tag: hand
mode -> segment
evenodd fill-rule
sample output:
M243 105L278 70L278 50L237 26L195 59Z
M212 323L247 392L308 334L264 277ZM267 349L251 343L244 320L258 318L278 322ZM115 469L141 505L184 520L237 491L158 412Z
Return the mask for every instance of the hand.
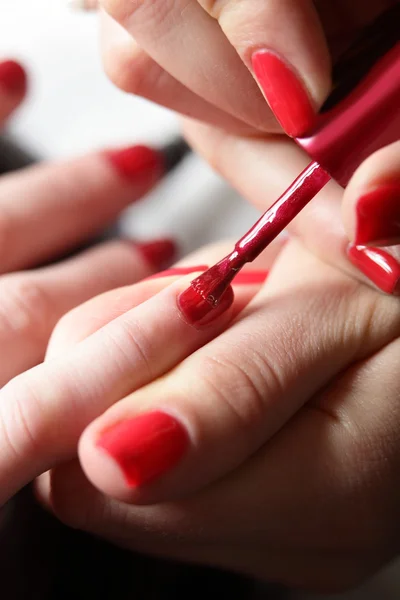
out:
M309 204L289 226L288 231L297 237L318 257L366 283L373 284L386 293L400 296L400 202L400 141L373 154L356 172L343 195L343 191L334 181ZM257 140L226 133L221 130L186 120L185 133L191 144L245 197L262 210L266 209L288 186L307 164L307 159L294 143L286 139Z
M292 149L270 137L260 142L254 140L254 133L279 131L251 76L262 73L264 78L259 83L286 132L294 136L307 130L330 87L330 55L335 58L360 29L395 2L375 0L348 3L323 0L314 3L289 0L274 2L248 2L193 0L184 2L185 11L180 1L168 5L120 0L103 0L104 7L125 29L103 14L104 61L110 76L120 87L231 132L232 138L222 131L203 129L203 134L193 132L197 125L190 126L189 138L198 150L246 197L264 209L282 192L280 172L287 167L286 156L296 154L298 167L285 179L288 185L309 160L293 145ZM348 236L340 235L341 247L339 253L326 243L323 218L318 220L322 228L312 224L312 233L307 240L310 247L327 260L341 265L347 272L357 274L350 261L386 293L400 292L399 249L381 250L373 246L394 245L400 241L400 177L399 142L375 154L360 167L346 191L343 206L344 225ZM258 160L272 160L278 170L279 186L273 186L274 172L258 169ZM283 66L278 70L276 54L299 75L300 80L289 79ZM324 208L315 208L303 212L302 218L308 219L310 212L322 213ZM258 187L247 170L258 170ZM238 155L242 148L248 157L245 161ZM190 53L181 51L182 44L190 48ZM206 11L218 18L219 24L208 15ZM135 46L131 33L142 47ZM270 49L275 54L266 53L260 50ZM229 147L230 139L234 140L233 147ZM283 162L277 165L276 156Z
M314 257L295 241L289 241L282 250L274 245L259 259L258 268L271 270L265 285L235 285L236 301L229 307L231 296L207 327L193 328L178 310L177 299L195 273L179 279L168 274L97 297L65 316L54 331L45 363L14 379L0 393L0 489L3 502L27 482L48 469L54 469L40 479L38 493L52 511L70 526L84 529L132 549L194 562L216 565L291 584L338 590L365 578L398 551L398 470L400 461L398 387L400 311L397 299L379 294ZM210 263L227 249L218 248L191 258L189 264Z
M106 70L114 82L128 92L137 94L189 116L239 133L276 132L281 131L270 109L288 135L295 136L304 133L313 123L316 114L331 89L331 63L356 36L362 28L386 9L395 4L395 0L354 0L350 3L343 0L307 0L300 2L296 0L185 0L163 1L101 0L101 4L112 18L103 17L103 53ZM268 108L261 91L269 103Z
M148 191L162 174L161 158L157 152L144 148L127 149L93 154L63 163L38 165L0 177L0 346L1 350L0 373L0 387L16 375L42 361L51 332L61 316L75 306L102 292L146 277L171 259L174 248L172 242L164 241L141 245L126 241L112 241L97 245L70 258L46 267L37 267L72 251L111 224L125 207ZM26 87L26 76L21 66L13 61L0 63L0 125L15 110L25 95Z

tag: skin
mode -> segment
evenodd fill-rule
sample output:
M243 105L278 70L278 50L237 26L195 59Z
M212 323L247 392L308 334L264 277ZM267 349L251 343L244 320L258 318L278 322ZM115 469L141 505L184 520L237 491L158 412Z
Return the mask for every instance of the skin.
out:
M50 347L48 362L14 379L0 392L2 415L0 479L4 501L33 476L53 467L38 483L38 496L66 523L98 534L130 548L203 563L207 562L286 583L320 589L342 589L361 580L398 553L398 491L395 484L399 464L397 386L392 374L398 371L400 316L397 300L379 294L346 274L353 271L343 259L346 239L340 217L341 191L334 187L321 197L316 220L298 219L294 227L303 244L291 240L274 264L271 277L253 298L240 296L238 306L202 338L179 337L172 363L159 367L164 348L160 343L157 316L168 294L177 295L189 281L184 280L146 300L150 288L128 289L129 310L114 321L102 317L104 341L115 340L125 359L126 375L121 375L120 363L112 361L91 330L82 335L83 306L59 324ZM182 466L147 489L127 490L115 465L109 466L94 444L103 427L159 403L161 398L187 424L192 443L192 454ZM285 149L285 173L280 181L261 161L266 144L250 147L256 182L265 170L278 188L303 159L289 144ZM138 349L151 350L153 372L147 381L134 379L138 363L131 339L142 341ZM257 123L247 122L242 112L245 102L234 109L233 119L245 122L245 129L265 128L263 107L254 111ZM213 157L216 146L199 142L200 130L192 128L188 136ZM89 347L91 362L105 378L100 381L89 377L91 365L81 362ZM121 313L120 290L103 304L114 305L113 316ZM144 338L128 327L138 319L147 323ZM223 158L232 181L237 164L229 154ZM209 367L202 388L186 382L198 382L199 368ZM320 260L324 246L331 251L327 260L339 270ZM103 387L117 381L121 385L106 396ZM241 136L235 144L259 143ZM63 423L64 435L60 437L54 423ZM217 133L217 144L231 137ZM130 294L141 300L137 308ZM74 384L85 378L83 389ZM325 245L320 238L322 221ZM205 262L202 253L195 260ZM244 187L244 176L237 176Z
M360 581L398 553L398 489L396 476L400 458L397 435L399 419L397 373L400 344L400 312L398 300L380 294L317 259L296 241L289 241L275 260L268 281L258 290L237 290L237 304L205 330L194 329L180 320L173 299L188 285L189 277L144 282L98 297L67 315L55 329L45 363L16 378L1 390L0 478L3 502L32 477L54 467L37 482L37 493L43 503L68 525L89 531L132 549L195 562L217 565L296 586L328 590L343 589ZM181 464L151 485L136 489L128 488L118 467L95 445L100 433L114 423L152 409L169 410L186 426L191 442L190 451ZM200 251L193 262L212 257ZM97 316L88 329L87 314ZM161 311L169 317L160 328ZM143 356L152 369L144 369ZM165 338L171 351L165 353Z
M223 140L236 139L235 147L239 148L239 137L243 138L243 146L256 149L255 161L266 155L271 156L276 148L276 139L265 134L282 133L253 78L250 56L255 49L272 49L292 65L306 88L317 111L329 93L331 64L368 23L397 2L390 0L358 0L353 2L325 0L299 2L295 0L271 0L267 2L228 0L181 0L171 3L131 2L127 0L102 0L102 50L105 69L115 84L130 93L138 94L187 116L219 128L206 131L211 137L210 142L200 133L194 133L195 123L191 126L190 140L228 180L239 188L249 200L265 208L268 199L272 202L276 197L276 187L265 184L262 201L242 175L237 176L237 168L242 174L239 161L232 162L233 152ZM399 142L371 156L359 169L348 186L342 202L343 222L348 240L353 241L356 233L356 209L359 198L386 181L400 182ZM399 255L397 240L389 240L395 256ZM254 137L263 139L264 151L259 151ZM344 269L354 273L346 258ZM323 259L335 260L322 251ZM304 167L307 158L297 159ZM190 53L181 49L190 46ZM222 156L222 147L229 157ZM299 174L297 169L291 176Z
M97 294L140 279L151 274L154 270L132 244L116 241L100 244L71 258L46 267L39 266L67 254L113 222L120 211L150 188L152 182L136 185L121 178L101 153L89 155L63 163L39 165L0 177L0 347L8 350L2 353L0 364L0 388L16 375L42 361L50 335L57 321L69 310ZM23 99L0 88L0 125L4 125L7 119Z
M400 308L397 298L387 297L317 258L296 240L271 247L256 267L272 270L264 286L236 287L233 307L205 329L195 329L181 320L174 299L186 288L191 276L146 281L101 295L66 315L55 328L44 363L15 378L0 391L0 501L5 502L24 484L42 473L36 487L39 499L65 523L96 534L129 548L158 555L216 565L291 585L324 590L345 589L367 577L398 552L398 471L400 458L397 435L399 419L397 374L399 363ZM117 465L96 446L97 437L112 424L154 408L170 411L188 428L190 451L181 464L151 485L135 489L127 487ZM340 217L337 204L321 194L327 215L326 238L334 240ZM209 264L228 249L219 247L201 251L185 260L185 264Z

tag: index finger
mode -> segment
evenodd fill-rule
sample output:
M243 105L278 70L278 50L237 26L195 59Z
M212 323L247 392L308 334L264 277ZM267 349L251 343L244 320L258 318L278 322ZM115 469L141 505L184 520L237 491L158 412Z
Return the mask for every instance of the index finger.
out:
M232 289L226 296L219 309L211 315L212 323L204 319L201 328L194 328L183 319L177 307L177 297L188 285L191 278L186 277L177 281L146 302L126 312L58 358L49 361L15 378L0 390L0 505L31 479L59 463L76 456L78 438L85 427L111 405L125 395L162 375L190 353L223 330L232 316L231 310L227 310L233 301ZM150 281L141 286L150 285L154 291L154 282Z
M26 93L27 87L27 76L25 71L19 63L13 60L7 60L0 62L0 126L4 124L6 120L22 101Z

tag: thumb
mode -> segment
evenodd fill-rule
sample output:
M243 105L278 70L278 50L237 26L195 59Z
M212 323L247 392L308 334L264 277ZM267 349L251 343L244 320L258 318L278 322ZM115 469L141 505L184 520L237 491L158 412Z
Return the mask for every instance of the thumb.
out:
M357 246L391 246L400 243L400 141L395 143L377 152L366 160L355 173L344 194L343 207L343 221L350 240Z

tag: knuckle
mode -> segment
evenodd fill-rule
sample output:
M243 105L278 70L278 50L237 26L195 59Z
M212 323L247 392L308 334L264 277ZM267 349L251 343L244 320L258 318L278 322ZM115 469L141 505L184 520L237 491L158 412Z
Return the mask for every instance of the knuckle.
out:
M157 343L156 339L152 342L144 327L137 320L133 324L126 321L119 324L122 329L108 331L110 341L113 346L115 354L115 360L119 363L121 370L132 374L135 382L137 378L137 373L141 373L141 380L146 381L152 381L156 376L155 370L152 357L157 354L154 350L154 347Z
M104 69L108 77L116 87L127 93L139 96L147 97L148 96L156 78L157 72L161 72L161 68L148 57L144 52L136 48L127 47L110 50L104 53L103 58L103 63Z
M6 442L6 446L10 455L17 459L24 458L28 456L35 456L39 448L45 443L42 435L37 426L38 420L34 417L41 414L41 404L34 391L23 375L12 380L2 388L1 394L3 397L0 403L0 422L1 436Z
M2 332L8 337L10 333L15 336L24 337L30 341L42 342L46 340L51 319L52 307L50 300L45 290L39 283L29 276L11 275L3 277L0 281L0 332Z
M219 406L228 410L228 417L236 421L239 430L252 429L255 424L260 424L265 416L265 400L267 391L264 374L247 361L243 361L239 364L235 358L227 356L210 356L205 358L200 368L203 383L206 387L206 397L213 398L212 402L218 402Z
M102 8L113 18L118 22L123 23L129 18L144 4L145 0L102 0Z
M226 3L226 0L198 0L201 5L207 13L215 19L219 19L221 15L223 9Z

